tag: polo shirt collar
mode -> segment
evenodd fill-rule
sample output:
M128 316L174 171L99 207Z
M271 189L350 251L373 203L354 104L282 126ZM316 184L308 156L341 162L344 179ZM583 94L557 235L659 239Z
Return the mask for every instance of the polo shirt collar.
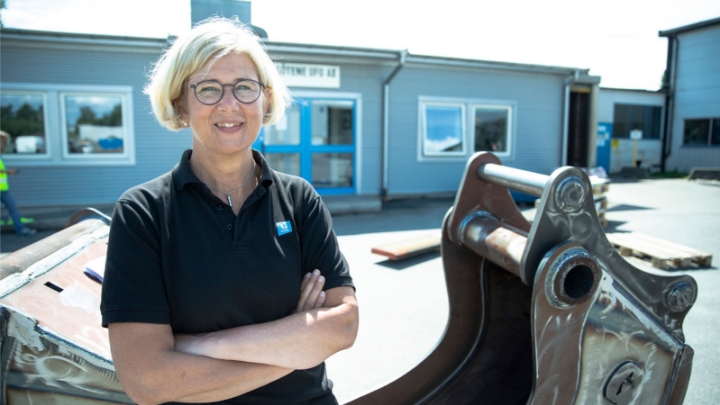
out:
M193 152L191 148L184 151L179 163L172 169L172 177L176 190L182 190L186 184L197 183L202 185L204 184L194 173L191 168L189 161ZM258 151L253 149L252 152L254 161L262 167L262 172L258 183L267 188L272 184L272 177L271 170L263 156Z

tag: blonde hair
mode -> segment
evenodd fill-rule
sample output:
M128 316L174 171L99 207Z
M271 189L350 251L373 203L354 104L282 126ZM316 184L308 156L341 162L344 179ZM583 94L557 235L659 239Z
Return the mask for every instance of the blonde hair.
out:
M160 124L173 131L183 128L182 121L177 107L185 93L188 78L213 58L219 58L230 53L244 54L250 58L256 68L259 78L270 92L268 110L263 119L262 125L272 125L282 117L291 100L288 90L276 68L259 39L250 29L236 18L232 19L217 17L210 17L194 26L189 32L178 37L155 64L151 72L149 82L143 91L150 99L153 111Z

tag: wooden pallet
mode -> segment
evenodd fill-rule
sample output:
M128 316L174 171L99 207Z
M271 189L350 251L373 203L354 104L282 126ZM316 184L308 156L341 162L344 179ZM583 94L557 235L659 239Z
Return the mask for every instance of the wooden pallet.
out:
M591 183L593 194L593 195L597 196L601 196L608 192L609 190L610 181L606 179L591 179Z
M617 248L622 256L635 257L651 263L653 267L661 269L667 269L671 267L678 268L685 268L695 266L707 267L711 266L712 256L711 254L696 249L672 242L653 237L642 233L632 232L634 233L608 233L606 235L611 244Z
M388 257L391 260L401 260L410 257L435 250L439 250L441 242L441 235L438 233L434 233L399 241L377 247L370 248L372 253Z

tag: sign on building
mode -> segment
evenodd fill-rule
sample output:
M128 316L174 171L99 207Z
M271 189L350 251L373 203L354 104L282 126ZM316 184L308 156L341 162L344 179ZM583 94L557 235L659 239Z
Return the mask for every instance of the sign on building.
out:
M290 63L277 63L276 65L287 86L290 87L304 87L327 88L340 88L340 66L308 64Z

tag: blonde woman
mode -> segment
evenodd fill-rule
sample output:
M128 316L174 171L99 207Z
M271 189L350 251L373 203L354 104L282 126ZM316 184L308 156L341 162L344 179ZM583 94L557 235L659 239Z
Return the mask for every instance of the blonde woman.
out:
M348 266L339 249L328 212L315 190L303 179L273 171L258 152L250 149L262 126L273 124L283 115L290 98L278 72L256 37L239 22L214 17L194 27L187 35L179 37L156 64L146 90L159 123L174 131L188 127L192 132L192 149L186 151L171 172L127 191L117 202L111 226L101 307L104 325L108 326L112 355L118 376L129 397L141 404L176 402L246 404L336 404L331 382L326 378L324 362L331 355L352 345L358 329L358 310Z

